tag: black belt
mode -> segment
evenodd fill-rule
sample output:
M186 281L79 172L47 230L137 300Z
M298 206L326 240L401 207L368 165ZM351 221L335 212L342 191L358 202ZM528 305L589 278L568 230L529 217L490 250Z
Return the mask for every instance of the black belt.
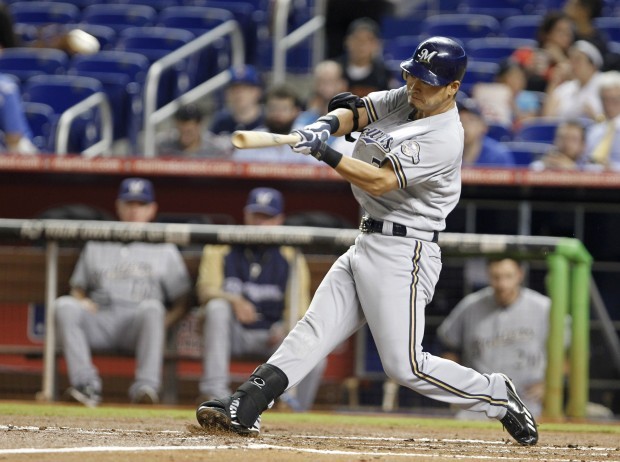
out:
M392 236L407 237L407 236L423 240L429 240L428 238L432 233L432 238L429 242L437 243L438 241L439 231L417 231L398 223L392 223ZM379 220L375 220L369 217L363 217L361 221L359 229L364 233L383 233L384 222ZM425 239L419 237L424 233L428 233L430 235Z

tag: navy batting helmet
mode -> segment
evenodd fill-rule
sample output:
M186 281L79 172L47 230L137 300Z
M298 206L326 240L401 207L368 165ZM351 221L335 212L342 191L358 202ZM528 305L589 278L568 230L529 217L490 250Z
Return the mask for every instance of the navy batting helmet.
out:
M402 62L400 66L403 70L426 83L433 86L444 86L449 84L454 81L462 81L467 64L467 57L462 46L453 40L445 37L436 36L428 38L420 43L410 59Z

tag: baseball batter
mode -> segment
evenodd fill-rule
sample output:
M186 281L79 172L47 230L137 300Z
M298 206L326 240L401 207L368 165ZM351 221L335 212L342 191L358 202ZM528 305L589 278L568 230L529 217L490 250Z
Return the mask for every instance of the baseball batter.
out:
M242 434L259 434L260 416L283 391L297 383L341 342L367 323L375 340L385 372L395 381L429 397L496 418L521 445L532 445L538 441L536 422L517 394L513 384L503 373L482 374L426 352L422 348L426 305L431 301L442 266L437 234L445 228L445 218L458 202L461 188L460 172L463 147L463 132L454 100L468 63L463 47L445 37L432 37L420 43L410 59L400 63L406 85L398 89L372 93L362 99L351 94L339 94L331 100L328 114L296 133L303 139L292 148L298 153L310 155L328 164L352 184L353 193L365 212L355 244L334 264L317 290L308 311L267 363L258 367L247 381L231 396L202 403L197 410L197 418L202 427L226 429ZM341 136L362 130L351 157L346 157L324 143L330 134Z

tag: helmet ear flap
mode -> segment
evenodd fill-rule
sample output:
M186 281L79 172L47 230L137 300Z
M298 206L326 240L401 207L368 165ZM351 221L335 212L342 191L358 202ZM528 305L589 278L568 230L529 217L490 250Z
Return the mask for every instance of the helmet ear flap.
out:
M402 79L406 82L407 81L407 77L409 74L408 72L403 69L401 71L401 75Z

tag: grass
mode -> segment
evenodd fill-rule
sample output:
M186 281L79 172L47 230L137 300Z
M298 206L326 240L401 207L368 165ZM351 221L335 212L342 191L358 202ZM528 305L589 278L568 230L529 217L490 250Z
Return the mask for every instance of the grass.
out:
M57 403L0 402L0 416L23 416L70 417L87 417L91 420L147 420L151 418L166 418L194 423L194 409L184 408L159 407L149 408L133 406L102 406L94 409L81 406ZM264 418L265 422L283 425L297 423L319 423L326 426L344 426L348 425L390 428L423 428L427 427L440 428L497 428L497 422L469 422L446 418L411 417L410 415L386 414L366 414L362 413L348 414L322 413L286 413L274 411L265 413ZM620 434L620 423L547 423L543 422L540 429L546 432L568 432L581 433L588 432ZM7 422L6 418L0 418L1 421Z

